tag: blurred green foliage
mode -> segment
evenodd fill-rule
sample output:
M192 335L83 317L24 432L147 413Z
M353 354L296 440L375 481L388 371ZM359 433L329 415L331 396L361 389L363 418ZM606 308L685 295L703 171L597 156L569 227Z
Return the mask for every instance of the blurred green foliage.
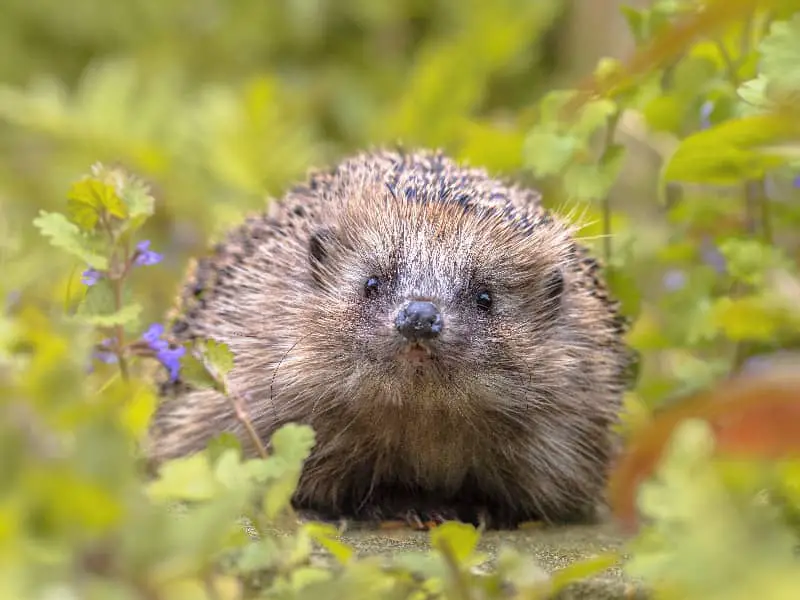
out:
M355 556L328 525L294 525L288 501L314 436L307 428L287 425L255 459L242 460L236 439L222 437L203 454L170 462L153 482L145 485L137 451L157 400L146 376L149 365L181 363L195 382L226 390L227 350L211 342L197 355L167 345L153 328L173 296L187 258L307 170L357 148L394 141L443 147L456 157L543 187L549 205L581 221L581 234L605 259L611 285L636 323L629 340L642 354L638 385L629 395L625 427L635 427L659 406L743 367L753 368L755 356L795 348L800 340L800 152L800 6L791 0L753 1L750 15L717 25L638 77L595 95L545 88L544 41L566 9L560 0L392 2L309 0L173 3L6 0L0 31L0 248L2 312L0 319L0 588L8 598L41 597L223 599L262 597L497 598L516 588L517 597L535 598L617 561L606 555L541 578L529 558L504 550L491 574L476 573L478 531L451 523L431 532L431 554L397 555L390 566ZM800 508L800 468L791 462L770 479L744 470L722 473L710 461L708 429L693 421L680 430L655 482L642 490L640 507L653 523L635 539L629 570L670 598L797 598L797 529L785 525L785 514L747 504L768 479ZM677 21L697 14L707 1L657 0L645 9L622 9L637 47L673 38ZM600 59L594 77L600 83L626 69L614 59ZM311 553L319 545L331 553L341 566L330 570ZM255 538L241 528L244 515Z

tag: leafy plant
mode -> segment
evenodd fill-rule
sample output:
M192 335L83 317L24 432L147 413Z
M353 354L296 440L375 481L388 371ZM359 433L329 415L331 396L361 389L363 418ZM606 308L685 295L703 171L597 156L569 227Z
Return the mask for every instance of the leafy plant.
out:
M180 347L169 341L159 320L185 259L269 193L278 193L307 167L359 145L396 139L443 146L460 158L543 186L548 204L582 218L580 234L604 260L610 285L635 325L628 338L643 356L638 384L628 397L623 431L629 444L610 491L619 516L635 530L625 568L664 598L797 597L800 496L798 385L789 378L776 389L778 357L796 350L800 338L798 96L800 89L800 6L791 0L656 1L644 9L622 8L637 50L630 62L601 59L590 80L542 94L532 63L542 36L563 10L560 2L401 2L244 2L236 15L214 0L202 6L117 4L92 22L92 10L41 10L33 3L11 0L8 23L23 23L41 34L57 74L23 85L17 65L0 57L0 143L13 150L0 168L0 256L5 304L0 323L0 589L12 598L54 597L178 599L313 598L544 598L622 561L608 553L547 574L532 559L506 547L488 568L477 529L450 522L430 532L431 550L378 559L359 556L332 524L298 522L289 501L315 436L306 426L288 424L267 441L249 433L258 457L243 457L241 440L223 435L198 454L169 462L148 478L138 452L157 402L150 375L185 378L226 393L247 432L250 417L225 383L233 359L225 346L210 340ZM18 27L3 25L3 40L22 58L39 63ZM186 22L186 38L160 35L165 23ZM90 65L68 47L91 48L100 55ZM230 25L232 31L212 35L208 15ZM70 186L74 173L96 159L102 161ZM66 18L76 25L60 37L53 28ZM326 19L347 31L338 38L325 28ZM742 377L727 386L716 381L736 372Z

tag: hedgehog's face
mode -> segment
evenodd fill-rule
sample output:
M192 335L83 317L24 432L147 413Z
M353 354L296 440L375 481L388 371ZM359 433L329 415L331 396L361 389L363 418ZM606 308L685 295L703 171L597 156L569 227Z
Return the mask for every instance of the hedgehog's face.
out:
M345 219L337 228L313 234L310 248L311 266L319 296L313 300L317 318L332 343L340 349L341 360L335 361L342 382L353 381L352 389L394 402L414 401L418 398L497 398L497 390L523 389L539 366L528 362L537 355L532 346L552 355L559 350L545 345L564 319L565 268L570 240L554 228L543 227L541 240L512 227L500 217L480 217L457 206L410 204L389 205L366 222L350 223Z

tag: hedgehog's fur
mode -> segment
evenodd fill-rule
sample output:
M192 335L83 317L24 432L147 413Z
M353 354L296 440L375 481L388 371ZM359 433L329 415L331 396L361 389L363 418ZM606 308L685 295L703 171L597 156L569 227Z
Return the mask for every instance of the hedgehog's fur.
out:
M229 345L236 359L229 378L231 391L244 400L254 427L265 443L277 426L294 421L312 425L318 442L304 468L293 504L323 517L376 518L411 514L425 518L487 519L489 526L508 527L527 519L560 522L592 520L602 500L607 471L618 440L612 429L620 409L631 355L623 340L628 325L602 281L599 264L575 240L573 229L540 207L540 194L492 179L484 170L462 167L439 152L374 150L349 158L330 171L315 173L273 204L267 214L250 217L194 267L170 329L177 342L211 337ZM181 381L161 388L166 399L157 410L148 451L155 463L202 449L212 437L224 431L237 432L248 455L254 450L227 400L214 391L194 389ZM433 356L422 368L400 354L404 340L394 329L394 315L406 300L417 297L436 301L444 317L444 330L430 345ZM489 288L494 298L489 314L476 309L475 293ZM363 285L373 275L382 284L376 297L365 297Z

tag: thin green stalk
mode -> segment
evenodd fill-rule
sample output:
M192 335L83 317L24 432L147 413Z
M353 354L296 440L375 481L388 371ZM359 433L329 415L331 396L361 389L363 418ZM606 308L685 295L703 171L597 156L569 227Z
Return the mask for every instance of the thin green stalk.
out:
M603 241L603 248L604 258L606 265L610 264L612 254L611 225L612 213L611 208L610 195L607 193L602 202ZM605 133L603 154L605 154L612 145L616 131L617 126L622 112L618 109L614 114L609 117Z
M117 255L117 251L115 247L116 239L106 214L104 210L100 212L100 221L107 233L112 247L112 258L109 273L109 279L113 290L115 311L120 311L123 305L122 280L127 273L128 268L129 254L127 243L124 247L124 266L122 271L118 277L114 271L117 264L115 259ZM125 334L123 325L119 324L114 327L116 342L115 347L115 351L123 380L127 381L129 378L129 371L127 361L125 355Z

